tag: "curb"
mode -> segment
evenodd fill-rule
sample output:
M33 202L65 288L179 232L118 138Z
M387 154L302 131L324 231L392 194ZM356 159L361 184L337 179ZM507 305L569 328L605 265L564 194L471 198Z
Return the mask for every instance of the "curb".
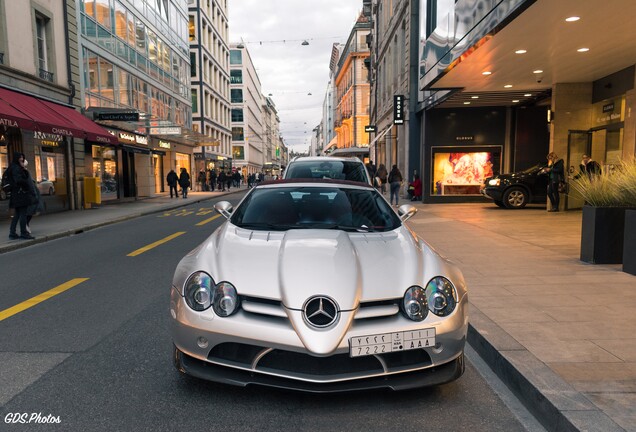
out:
M83 226L76 228L47 235L39 236L35 240L25 241L18 241L14 243L0 246L0 255L4 253L13 251L54 240L78 234L98 228L122 222L127 220L134 219L139 217L171 210L193 204L202 202L240 192L245 190L240 189L225 193L220 195L208 197L203 197L199 199L190 200L181 204L177 203L163 208L134 213L106 221Z
M626 432L592 403L581 393L576 390L479 310L475 305L471 304L467 341L471 346L541 424L547 431L562 432L595 431Z

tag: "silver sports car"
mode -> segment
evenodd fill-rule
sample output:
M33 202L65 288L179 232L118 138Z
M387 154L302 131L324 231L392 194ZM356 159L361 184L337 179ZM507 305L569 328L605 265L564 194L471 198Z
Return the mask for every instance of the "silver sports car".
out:
M218 202L214 208L228 220L178 264L172 283L170 310L175 365L181 372L213 381L242 386L254 384L315 392L333 392L386 387L397 390L445 383L459 378L465 369L463 353L467 331L467 288L460 270L437 253L403 223L417 212L412 205L403 205L395 212L383 197L371 186L359 183L330 180L284 180L264 183L251 190L234 210L229 202Z

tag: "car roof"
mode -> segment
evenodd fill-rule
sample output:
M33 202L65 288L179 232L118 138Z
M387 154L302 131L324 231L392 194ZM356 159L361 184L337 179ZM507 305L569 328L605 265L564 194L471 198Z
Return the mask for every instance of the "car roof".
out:
M371 190L375 190L372 186L367 183L336 179L329 179L325 178L319 179L295 178L289 179L270 180L259 183L256 187L257 188L265 186L282 185L310 184L317 187L321 185L336 186L340 185L357 187Z
M300 156L296 158L289 162L290 164L294 162L303 161L318 161L322 160L333 161L339 161L358 162L363 164L362 160L356 157L343 157L321 156Z

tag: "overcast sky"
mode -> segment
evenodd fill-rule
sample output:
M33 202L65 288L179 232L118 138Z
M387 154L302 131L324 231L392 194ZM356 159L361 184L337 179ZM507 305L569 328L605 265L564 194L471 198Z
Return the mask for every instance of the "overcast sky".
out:
M311 131L321 120L323 103L329 77L329 64L333 42L345 42L362 8L362 0L320 0L312 2L300 0L228 0L230 42L239 42L243 40L252 58L262 85L262 92L266 97L270 93L279 113L282 135L289 148L296 151L304 151L309 147ZM308 40L309 46L301 46L303 40Z

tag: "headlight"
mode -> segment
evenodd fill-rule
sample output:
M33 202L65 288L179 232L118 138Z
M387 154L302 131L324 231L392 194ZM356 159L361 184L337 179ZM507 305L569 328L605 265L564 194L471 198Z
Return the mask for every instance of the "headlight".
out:
M195 272L190 276L186 282L184 292L184 297L186 302L190 308L196 311L203 311L209 308L212 304L212 287L215 285L212 279L206 272Z
M427 300L424 289L418 286L412 286L405 293L403 301L403 311L408 318L414 321L421 321L425 319L428 313Z
M490 186L499 186L500 184L500 180L499 178L489 179L488 184Z
M447 316L453 312L457 303L457 295L455 289L450 281L443 277L439 276L432 279L426 286L425 293L429 310L439 316Z
M218 316L225 317L232 315L237 310L239 305L238 296L235 288L230 282L221 282L215 286L212 303L213 303L213 310Z

